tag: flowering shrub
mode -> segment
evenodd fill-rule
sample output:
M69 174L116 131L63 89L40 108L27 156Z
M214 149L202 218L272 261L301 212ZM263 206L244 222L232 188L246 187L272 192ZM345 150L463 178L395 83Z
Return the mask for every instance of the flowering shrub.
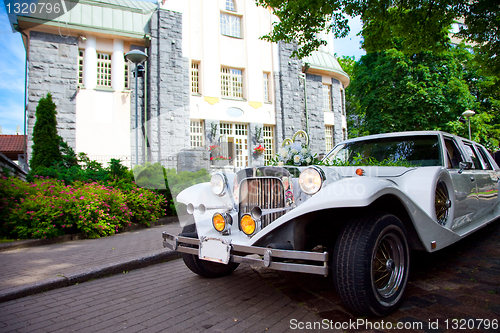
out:
M165 199L150 191L131 185L131 190L121 190L117 188L96 183L75 182L71 185L65 185L64 181L35 176L32 183L23 182L16 178L0 177L0 218L3 223L0 229L0 237L31 238L49 238L59 236L67 233L82 232L87 238L96 238L114 234L122 228L135 222L149 225L150 221L163 216Z
M165 214L162 213L167 212L162 207L165 200L162 196L143 188L138 187L128 192L127 193L127 205L131 210L133 219L139 223L145 224L149 226L151 221L156 220Z

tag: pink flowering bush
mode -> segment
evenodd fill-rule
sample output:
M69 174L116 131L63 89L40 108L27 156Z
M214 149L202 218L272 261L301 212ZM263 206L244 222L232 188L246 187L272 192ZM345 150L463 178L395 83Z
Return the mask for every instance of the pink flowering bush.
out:
M70 185L65 185L64 181L35 176L35 180L31 183L21 181L17 178L1 176L0 182L0 237L29 238L49 238L71 233L80 232L89 238L96 238L114 234L134 222L149 225L150 221L163 217L165 202L164 198L152 192L133 185L131 190L123 190L95 182L87 183L77 181Z

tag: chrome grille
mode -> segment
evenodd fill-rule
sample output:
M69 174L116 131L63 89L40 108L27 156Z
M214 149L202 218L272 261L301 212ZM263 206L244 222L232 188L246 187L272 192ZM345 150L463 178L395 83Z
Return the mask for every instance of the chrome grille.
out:
M285 202L283 185L280 179L276 178L248 178L241 181L240 189L239 218L251 211L253 207L257 206L263 209L285 208ZM262 229L281 216L286 213L283 211L266 215L261 217Z

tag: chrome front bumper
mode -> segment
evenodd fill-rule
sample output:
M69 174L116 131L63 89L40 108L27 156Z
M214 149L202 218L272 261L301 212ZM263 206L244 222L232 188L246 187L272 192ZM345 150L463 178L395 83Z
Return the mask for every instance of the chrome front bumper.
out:
M322 252L324 253L289 250L283 250L243 245L231 244L230 257L230 262L240 263L244 263L259 267L265 267L276 270L316 274L328 276L328 263L329 259L328 252ZM176 251L195 255L199 255L199 248L200 240L196 238L191 238L173 235L163 232L163 246ZM307 263L299 263L285 262L289 260L298 260L307 261ZM259 258L251 257L246 257L253 254L259 255ZM280 261L273 261L273 257L275 259L279 258Z

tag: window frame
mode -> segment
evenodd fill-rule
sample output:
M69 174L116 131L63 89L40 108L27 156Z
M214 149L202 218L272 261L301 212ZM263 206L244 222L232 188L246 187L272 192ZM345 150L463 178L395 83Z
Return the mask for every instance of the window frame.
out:
M275 126L273 125L268 125L264 124L262 130L262 139L263 145L265 149L264 154L264 160L266 164L271 161L275 154Z
M102 52L96 51L97 65L97 77L96 88L105 88L107 89L112 88L112 53ZM100 59L100 56L105 57Z
M263 93L264 103L271 103L271 91L270 86L271 88L271 82L270 73L268 72L263 72Z
M131 90L131 77L130 72L131 74L131 68L130 64L132 64L128 61L125 61L124 64L124 90Z
M221 35L234 38L239 38L239 39L243 38L243 33L242 26L243 28L242 19L242 15L239 15L234 12L221 11L220 14L219 26Z
M205 147L204 146L204 125L203 120L190 119L190 144L191 148Z
M334 125L325 125L325 150L327 153L329 152L333 149L334 145ZM331 146L330 148L328 147Z
M323 103L322 107L324 112L333 112L332 92L332 85L323 83L322 85L323 99Z
M78 77L78 86L82 87L84 86L85 78L85 50L83 49L78 49Z
M237 11L236 4L234 0L226 0L225 9L225 10L235 12Z
M225 99L245 100L244 97L244 73L243 69L234 68L223 66L221 66L220 73L220 87L221 97ZM223 89L227 86L227 90ZM240 73L234 73L238 71ZM224 72L226 70L229 72Z
M201 62L199 61L191 61L190 72L190 86L191 94L197 96L201 96L200 74L200 66ZM195 82L196 84L196 91L193 91L194 85ZM194 80L195 76L192 74L196 73L196 80ZM192 67L196 66L196 68Z

